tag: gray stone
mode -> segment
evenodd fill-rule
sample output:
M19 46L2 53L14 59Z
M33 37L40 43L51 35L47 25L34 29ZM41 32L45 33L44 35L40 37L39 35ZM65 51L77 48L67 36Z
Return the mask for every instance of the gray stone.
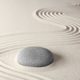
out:
M27 47L29 48L25 48L20 51L17 58L18 63L24 66L38 67L41 67L46 66L52 63L53 61L53 54L47 49L40 47Z

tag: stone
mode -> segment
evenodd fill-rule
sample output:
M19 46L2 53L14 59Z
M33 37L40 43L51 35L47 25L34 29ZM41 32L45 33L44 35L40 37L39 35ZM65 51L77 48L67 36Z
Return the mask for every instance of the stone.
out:
M46 66L52 63L54 59L53 60L53 56L52 52L45 48L39 47L28 47L23 49L22 49L19 53L17 57L17 60L20 65L26 66L37 67L41 67Z

